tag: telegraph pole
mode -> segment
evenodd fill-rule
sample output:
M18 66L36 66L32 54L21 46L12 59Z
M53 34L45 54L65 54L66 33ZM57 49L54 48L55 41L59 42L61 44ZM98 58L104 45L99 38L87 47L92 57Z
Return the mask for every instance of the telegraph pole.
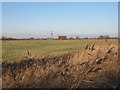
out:
M53 38L53 31L51 31L51 41Z

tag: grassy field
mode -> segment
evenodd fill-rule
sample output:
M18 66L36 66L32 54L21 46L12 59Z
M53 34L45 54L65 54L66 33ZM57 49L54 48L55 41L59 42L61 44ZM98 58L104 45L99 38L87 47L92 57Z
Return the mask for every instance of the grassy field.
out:
M23 58L28 56L27 51L29 51L30 55L35 56L43 57L47 57L50 56L48 57L59 55L61 55L65 53L71 53L71 52L73 53L79 50L80 50L84 49L87 44L93 45L94 43L97 46L102 46L102 47L109 44L110 43L112 43L117 44L118 42L119 41L114 39L108 40L106 43L105 40L99 40L95 39L93 40L8 40L2 41L2 60L5 61L15 61L23 59Z

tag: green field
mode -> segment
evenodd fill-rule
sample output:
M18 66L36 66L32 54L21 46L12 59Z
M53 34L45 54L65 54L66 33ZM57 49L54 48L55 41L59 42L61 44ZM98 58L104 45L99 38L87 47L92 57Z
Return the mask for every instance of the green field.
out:
M112 43L117 44L118 42L118 41L114 39L108 40L106 43L105 40L99 40L95 39L93 40L89 40L85 39L87 40L8 40L2 41L2 60L7 61L14 61L23 59L23 58L28 56L27 51L29 51L30 55L33 56L37 57L37 56L41 57L45 57L59 55L66 53L71 53L71 52L73 53L80 50L84 49L87 44L93 45L94 43L97 46L104 46L110 44L108 43Z

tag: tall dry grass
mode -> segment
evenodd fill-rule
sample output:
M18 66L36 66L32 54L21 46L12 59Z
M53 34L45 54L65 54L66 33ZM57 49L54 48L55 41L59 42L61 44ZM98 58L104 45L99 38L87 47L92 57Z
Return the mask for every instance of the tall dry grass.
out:
M52 58L41 58L29 57L28 59L19 61L20 62L9 63L11 62L2 62L2 78L3 82L2 84L3 88L64 88L90 88L118 88L120 85L120 71L118 55L118 46L113 44L109 44L109 45L103 48L102 47L98 47L94 45L86 45L85 49L84 50L80 52L76 52L75 54L65 54L61 56L56 56Z

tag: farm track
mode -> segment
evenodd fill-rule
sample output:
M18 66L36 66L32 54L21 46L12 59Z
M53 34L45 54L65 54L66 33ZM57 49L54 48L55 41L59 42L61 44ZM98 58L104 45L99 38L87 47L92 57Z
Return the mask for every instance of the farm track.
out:
M30 58L30 56L27 60L23 60L16 62L11 62L13 63L7 62L2 62L2 87L5 88L118 88L120 85L120 68L118 62L118 46L113 44L110 44L105 47L104 48L93 45L92 46L86 45L85 49L81 52L77 52L74 54L65 54L61 56L57 56L53 58L40 58L42 59L36 58Z

